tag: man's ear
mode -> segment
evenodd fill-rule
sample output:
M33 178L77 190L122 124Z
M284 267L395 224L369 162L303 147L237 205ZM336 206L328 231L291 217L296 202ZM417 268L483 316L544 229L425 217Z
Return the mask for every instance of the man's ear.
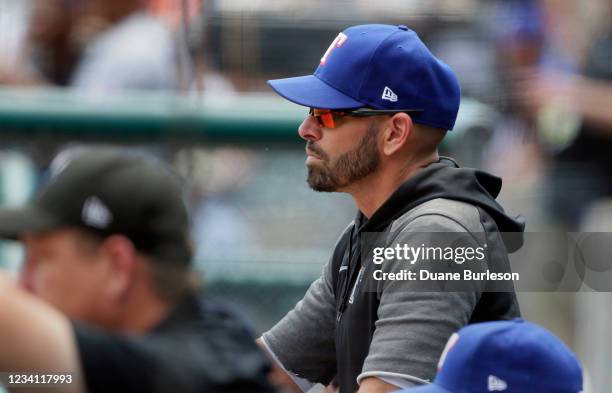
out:
M131 240L124 236L120 235L112 235L105 240L102 246L102 249L107 259L109 273L111 278L106 288L107 294L112 301L122 302L127 296L135 278L138 260L137 250Z
M389 156L393 155L404 146L405 146L413 130L413 123L411 117L405 113L398 113L394 115L385 123L386 127L383 134L384 138L383 142L382 151L384 155Z

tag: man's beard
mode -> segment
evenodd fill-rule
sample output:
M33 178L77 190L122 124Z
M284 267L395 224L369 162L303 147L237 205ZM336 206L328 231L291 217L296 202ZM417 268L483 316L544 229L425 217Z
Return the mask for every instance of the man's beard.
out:
M368 129L356 148L339 156L334 162L330 162L329 158L326 153L319 148L310 141L308 143L308 149L321 157L322 164L308 166L308 174L307 181L309 185L313 190L321 192L333 192L350 185L362 179L373 172L378 168L380 160L379 154L376 142L376 136L378 133L379 122L372 122Z

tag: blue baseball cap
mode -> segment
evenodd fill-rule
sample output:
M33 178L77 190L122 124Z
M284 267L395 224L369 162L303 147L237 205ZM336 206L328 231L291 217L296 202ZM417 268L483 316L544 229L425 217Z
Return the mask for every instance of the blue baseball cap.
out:
M336 37L322 57L319 65L313 75L273 80L267 82L281 96L297 104L313 108L328 109L354 109L363 107L388 110L420 110L411 115L414 122L451 131L455 123L460 101L460 88L454 72L445 64L434 56L420 39L416 33L405 26L372 24L355 26L346 29Z
M539 326L519 319L511 321L488 322L470 325L460 330L450 338L440 360L438 373L432 384L402 391L406 393L489 393L493 392L512 393L578 393L582 391L582 371L578 360L569 348L549 331Z

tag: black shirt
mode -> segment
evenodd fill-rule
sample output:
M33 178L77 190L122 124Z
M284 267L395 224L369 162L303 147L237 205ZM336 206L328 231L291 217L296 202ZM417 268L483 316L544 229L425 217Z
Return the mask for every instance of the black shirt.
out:
M246 393L273 392L267 383L268 361L255 344L253 336L242 321L225 307L192 295L179 303L165 320L147 335L131 335L114 333L102 329L75 323L74 328L83 373L89 393L106 392L146 392L150 393L177 392L185 393L194 392L235 392Z

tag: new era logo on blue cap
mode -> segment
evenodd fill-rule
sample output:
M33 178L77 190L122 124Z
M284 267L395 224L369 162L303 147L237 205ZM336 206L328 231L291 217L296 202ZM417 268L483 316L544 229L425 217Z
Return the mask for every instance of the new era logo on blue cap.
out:
M396 102L398 101L398 97L389 87L385 87L383 91L382 98L383 100L387 100L392 102Z
M291 78L272 80L268 82L275 91L288 100L308 107L324 109L352 109L366 107L375 109L398 110L416 109L421 111L413 116L413 122L449 130L453 128L459 107L460 95L459 85L455 75L451 69L432 54L415 32L404 26L380 25L374 24L350 27L338 35L323 54L318 67L313 75Z
M432 384L417 388L406 390L405 393L488 393L492 392L515 393L580 393L582 389L582 370L574 354L555 336L543 327L518 319L513 321L499 321L469 325L453 335L449 340L440 359L438 373Z
M505 381L500 378L495 376L496 375L490 375L489 374L487 382L488 381L487 385L488 391L492 392L497 391L504 391L508 389L508 385Z

